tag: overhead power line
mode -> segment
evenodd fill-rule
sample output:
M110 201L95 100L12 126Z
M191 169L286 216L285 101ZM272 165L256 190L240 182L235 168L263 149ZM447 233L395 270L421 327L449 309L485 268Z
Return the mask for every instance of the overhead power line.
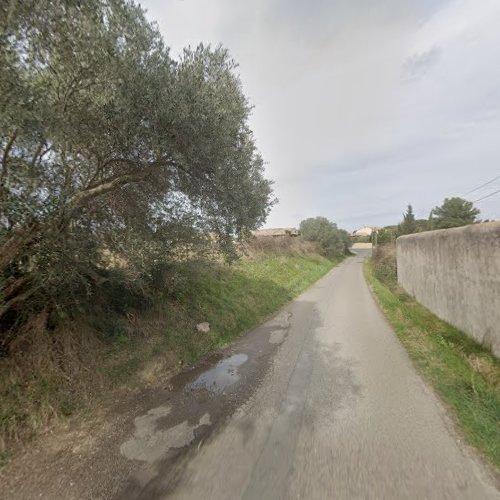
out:
M473 201L473 203L475 203L490 197L496 194L500 193L500 190L498 190L491 193Z
M494 182L499 179L500 179L500 175L499 175L494 178L479 186L469 191L463 195L462 196L464 197L486 186Z

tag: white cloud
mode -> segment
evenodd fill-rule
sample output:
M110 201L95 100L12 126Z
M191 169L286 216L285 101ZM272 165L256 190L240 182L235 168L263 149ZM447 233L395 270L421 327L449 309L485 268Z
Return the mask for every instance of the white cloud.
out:
M423 216L446 196L459 195L495 176L500 169L500 3L496 0L386 0L378 2L339 0L335 1L261 0L238 2L231 0L142 0L151 18L157 20L167 43L175 54L188 44L197 45L200 41L226 45L239 63L245 92L256 106L251 122L260 148L268 162L268 175L273 178L280 203L271 213L269 225L295 225L305 216L324 215L351 228L363 223L383 224L396 223L408 202L413 203L418 214ZM500 199L500 195L480 203L484 217L500 218Z

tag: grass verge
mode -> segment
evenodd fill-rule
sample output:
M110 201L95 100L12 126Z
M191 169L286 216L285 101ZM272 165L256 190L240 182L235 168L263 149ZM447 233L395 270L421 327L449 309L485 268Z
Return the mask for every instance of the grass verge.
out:
M470 444L474 446L500 471L500 361L489 351L457 329L437 317L394 284L385 284L377 278L373 260L368 258L365 265L365 276L377 300L417 368L432 385L438 394L451 409L457 423Z
M269 255L251 259L244 259L230 266L203 262L185 264L179 271L185 281L176 294L175 299L163 301L155 307L157 316L162 324L156 335L149 335L150 339L157 338L150 352L146 352L136 344L141 340L135 340L126 350L121 345L116 355L123 360L117 364L109 364L108 370L116 381L125 381L131 377L131 366L138 370L144 365L143 360L164 352L173 353L178 363L192 363L202 356L222 346L249 329L257 325L283 305L294 298L339 263L342 259L330 260L316 254L300 255ZM196 332L195 324L207 321L210 325L210 333L204 334Z
M33 360L25 363L29 369L21 370L15 359L0 358L0 466L8 462L14 450L58 421L85 414L91 415L93 407L122 397L116 392L124 389L125 398L130 388L153 384L165 379L165 374L174 367L191 362L218 348L259 323L326 273L342 259L330 260L311 252L306 244L290 253L268 251L239 261L231 266L212 261L199 261L172 264L158 285L158 291L151 299L147 309L130 309L119 315L97 309L90 321L63 325L59 343L54 347L52 337L41 329ZM210 333L197 333L196 324L205 321L210 323ZM97 328L105 333L96 337Z

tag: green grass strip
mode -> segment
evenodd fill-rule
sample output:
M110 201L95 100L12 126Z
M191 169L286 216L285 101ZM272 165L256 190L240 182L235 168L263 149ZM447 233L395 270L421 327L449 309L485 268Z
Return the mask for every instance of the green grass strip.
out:
M374 276L373 263L369 258L365 265L365 276L377 300L417 368L431 384L450 409L467 440L485 455L490 462L500 469L500 362L491 352L449 324L441 320L399 288L386 286Z
M263 321L283 305L293 299L339 263L343 259L331 260L314 254L299 256L272 256L251 260L244 260L232 266L221 266L213 268L198 268L192 277L184 293L175 304L168 304L166 315L174 318L167 332L172 347L186 362L193 362L200 356L225 344ZM192 334L193 322L209 321L211 330L208 335Z
M105 371L115 383L127 383L136 372L140 370L146 360L164 352L172 352L178 360L189 364L224 345L262 322L282 306L296 297L344 259L331 260L316 254L308 254L300 256L274 255L262 256L255 259L244 259L230 266L205 262L187 263L178 269L184 281L174 297L156 304L163 322L163 331L161 335L149 335L157 340L150 351L143 349L140 338L128 345L117 345L113 356L117 356L120 361L107 364ZM201 322L209 322L210 331L207 335L196 332L194 325Z
M102 345L103 352L96 352L96 380L99 384L99 394L105 395L114 387L144 387L143 369L151 363L156 364L164 377L165 368L176 366L180 363L191 363L200 357L217 349L260 323L315 282L343 259L331 260L316 254L294 255L271 254L252 259L242 259L231 266L208 261L183 263L176 266L171 275L178 280L174 293L160 293L154 299L154 307L137 320L141 328L141 335L118 336L112 345ZM0 466L8 462L10 450L4 445L20 439L27 440L34 436L48 423L60 418L65 418L88 411L86 399L72 388L66 379L55 373L39 370L25 383L14 372L9 364L0 365L0 400ZM197 332L195 326L202 321L210 322L210 332L206 334Z

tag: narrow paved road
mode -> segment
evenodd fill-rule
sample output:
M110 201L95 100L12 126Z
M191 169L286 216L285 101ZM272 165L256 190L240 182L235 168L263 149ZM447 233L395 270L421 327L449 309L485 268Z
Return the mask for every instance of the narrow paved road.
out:
M173 462L150 461L155 472L144 473L141 488L124 490L122 498L231 499L351 499L355 498L410 499L487 499L500 497L492 477L470 449L460 441L441 403L415 371L405 351L378 308L363 278L361 255L347 260L288 306L275 318L253 332L252 336L279 345L268 362L268 368L245 402L203 440L199 437L174 481L166 472ZM191 383L191 390L196 391L208 380L207 390L218 389L219 404L224 405L224 388L252 359L253 354L241 355L227 370L229 380L218 379L213 370ZM122 450L134 454L141 436L149 435L139 428L135 439L125 444ZM213 419L209 412L199 416L198 428L207 428ZM188 440L197 436L196 427ZM153 487L147 477L155 477ZM245 384L245 376L237 384Z

